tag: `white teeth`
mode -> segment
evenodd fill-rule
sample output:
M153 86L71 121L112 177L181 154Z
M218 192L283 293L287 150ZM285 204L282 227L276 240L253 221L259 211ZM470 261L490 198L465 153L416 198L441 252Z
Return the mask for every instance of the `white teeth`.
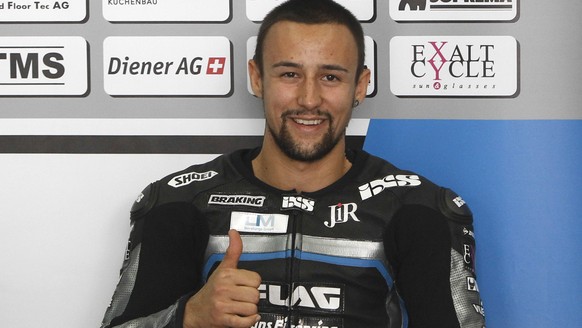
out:
M299 119L295 119L294 121L299 124L306 125L316 125L321 124L322 120L311 120Z

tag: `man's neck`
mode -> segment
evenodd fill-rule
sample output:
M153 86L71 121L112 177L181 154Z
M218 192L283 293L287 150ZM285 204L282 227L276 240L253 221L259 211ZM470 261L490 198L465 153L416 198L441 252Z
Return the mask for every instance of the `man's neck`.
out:
M264 144L259 154L252 162L253 172L258 179L278 189L285 190L294 190L298 192L313 192L324 188L330 185L342 177L350 168L351 164L345 156L345 142L342 141L329 153L322 159L312 162L299 161L291 159L286 155L276 146Z

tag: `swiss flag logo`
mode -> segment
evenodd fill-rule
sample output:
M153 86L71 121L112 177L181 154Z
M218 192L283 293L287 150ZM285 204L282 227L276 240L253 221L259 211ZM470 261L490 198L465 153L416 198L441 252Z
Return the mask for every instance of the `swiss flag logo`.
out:
M209 75L221 75L224 73L224 69L226 65L226 57L209 57L208 62L208 64L206 74Z

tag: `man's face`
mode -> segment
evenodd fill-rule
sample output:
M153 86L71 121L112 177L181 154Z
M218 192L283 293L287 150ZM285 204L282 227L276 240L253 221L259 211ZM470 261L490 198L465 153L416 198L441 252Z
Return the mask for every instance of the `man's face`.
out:
M262 77L253 60L249 64L250 75L253 90L257 96L262 97L266 119L266 138L273 141L290 159L302 161L314 161L322 158L339 144L343 146L345 131L351 116L353 103L356 98L361 102L365 96L369 75L368 69L356 80L357 62L357 49L355 40L347 27L336 24L305 24L283 21L273 25L267 34L263 47L263 72Z

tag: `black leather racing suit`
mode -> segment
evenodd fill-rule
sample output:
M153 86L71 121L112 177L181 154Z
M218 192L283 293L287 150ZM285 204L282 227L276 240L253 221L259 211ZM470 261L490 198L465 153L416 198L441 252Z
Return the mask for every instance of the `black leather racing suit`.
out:
M227 230L234 228L241 232L244 248L238 267L258 272L262 278L259 309L262 319L254 327L391 327L475 327L484 328L484 314L475 278L474 265L475 245L471 213L464 201L450 190L440 187L413 173L400 170L385 161L361 151L347 153L353 167L339 181L317 192L298 194L292 190L281 191L264 184L253 176L250 161L258 153L256 149L235 152L201 165L195 165L149 185L138 198L131 211L132 229L119 283L105 315L102 327L182 327L185 303L203 284L223 257L228 244Z

